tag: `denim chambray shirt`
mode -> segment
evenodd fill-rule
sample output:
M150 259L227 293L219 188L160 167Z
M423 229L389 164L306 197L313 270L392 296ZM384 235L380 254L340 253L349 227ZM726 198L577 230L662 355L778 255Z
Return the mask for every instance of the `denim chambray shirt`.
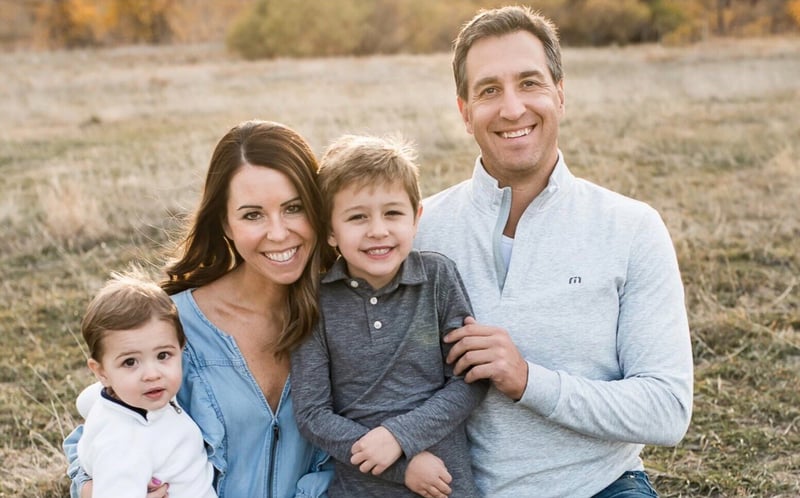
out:
M173 296L187 337L187 344L183 354L183 383L176 398L200 428L207 446L209 458L216 470L217 478L216 488L219 498L286 498L290 497L313 498L324 497L333 473L327 454L314 447L301 436L294 418L289 382L284 386L277 412L273 413L262 392L246 365L245 360L232 337L216 328L199 309L189 289ZM64 448L71 465L68 472L73 480L72 496L76 498L77 485L87 478L76 467L74 444L80 436L80 427L65 440Z

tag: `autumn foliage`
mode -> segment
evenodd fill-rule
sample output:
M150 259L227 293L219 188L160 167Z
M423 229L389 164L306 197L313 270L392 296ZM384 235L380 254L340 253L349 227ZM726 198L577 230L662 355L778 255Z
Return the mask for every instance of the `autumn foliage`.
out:
M557 21L564 45L600 45L648 42L687 43L715 36L760 36L798 32L800 25L800 0L543 0L527 2L460 0L329 0L318 2L299 0L0 0L0 46L63 48L226 40L229 48L247 58L286 56L314 56L410 52L419 53L447 50L460 25L479 9L513 3L527 4Z

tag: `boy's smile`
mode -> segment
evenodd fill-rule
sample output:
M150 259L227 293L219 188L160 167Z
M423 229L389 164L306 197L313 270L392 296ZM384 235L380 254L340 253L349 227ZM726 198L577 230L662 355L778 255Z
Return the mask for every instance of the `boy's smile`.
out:
M400 182L368 186L351 185L337 192L333 199L333 207L331 215L331 233L328 239L330 245L338 248L347 265L349 276L365 280L376 290L388 284L394 277L412 248L413 241L417 229L418 213L414 211L409 196Z

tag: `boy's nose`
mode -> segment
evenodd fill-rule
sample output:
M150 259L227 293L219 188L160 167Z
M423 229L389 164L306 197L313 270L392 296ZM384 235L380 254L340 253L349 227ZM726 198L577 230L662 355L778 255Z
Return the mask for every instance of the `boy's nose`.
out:
M368 235L373 238L382 237L388 235L388 230L386 224L381 220L375 220L370 223L369 231Z

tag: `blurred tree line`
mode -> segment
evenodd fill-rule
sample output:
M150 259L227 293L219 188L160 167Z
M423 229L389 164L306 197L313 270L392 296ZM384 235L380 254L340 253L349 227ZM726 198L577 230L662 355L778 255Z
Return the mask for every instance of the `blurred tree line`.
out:
M231 49L247 58L286 56L313 56L409 52L418 53L449 50L451 42L459 27L479 9L515 3L528 5L557 21L564 45L597 45L648 42L687 43L713 36L759 36L797 32L800 27L800 0L541 0L528 2L463 0L327 0L313 2L303 0L0 0L0 47L66 48L131 44L153 44L224 40Z

